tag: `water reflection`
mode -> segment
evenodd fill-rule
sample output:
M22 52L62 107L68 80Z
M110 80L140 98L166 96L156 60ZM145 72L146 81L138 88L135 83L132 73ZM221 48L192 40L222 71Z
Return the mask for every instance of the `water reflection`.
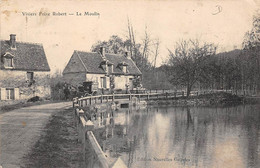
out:
M241 106L225 108L208 108L198 107L187 108L159 107L161 108L150 107L143 109L132 107L128 109L110 112L114 114L107 115L99 121L101 126L104 125L103 130L106 134L100 134L103 139L103 148L110 157L121 157L129 167L209 167L260 167L259 140L259 131L260 121L259 104L252 106Z

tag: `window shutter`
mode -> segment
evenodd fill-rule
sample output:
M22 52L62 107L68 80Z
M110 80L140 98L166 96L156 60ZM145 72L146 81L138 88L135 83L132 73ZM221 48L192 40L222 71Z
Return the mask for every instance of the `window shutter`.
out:
M110 78L108 77L106 77L106 83L107 81L106 86L106 88L110 88Z
M5 88L1 88L1 95L0 100L6 100L6 89Z
M17 100L20 98L19 95L20 97L19 92L19 88L14 88L14 99Z

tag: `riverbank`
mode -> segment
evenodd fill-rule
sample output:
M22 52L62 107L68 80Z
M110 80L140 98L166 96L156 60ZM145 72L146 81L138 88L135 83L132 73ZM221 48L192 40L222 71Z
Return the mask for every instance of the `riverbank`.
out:
M28 168L43 167L62 167L66 168L75 167L83 167L83 161L82 144L78 143L77 139L78 137L74 121L72 109L69 109L63 110L53 114L44 129L41 133L41 136L28 155L24 157L24 167Z
M179 106L230 106L237 105L245 103L254 103L254 102L232 94L224 92L221 92L217 93L212 93L196 96L185 97L181 97L173 98L165 100L166 99L156 100L151 100L147 101L147 104L150 105L160 105Z

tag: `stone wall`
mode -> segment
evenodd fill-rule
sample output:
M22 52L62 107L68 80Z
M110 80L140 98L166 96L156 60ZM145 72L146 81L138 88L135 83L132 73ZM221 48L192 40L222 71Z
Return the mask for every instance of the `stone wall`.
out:
M1 95L0 100L5 100L6 98L6 94L5 92L6 88L13 88L15 93L15 99L28 99L34 96L45 97L50 97L50 81L49 72L32 72L34 73L33 78L34 82L30 83L28 78L27 77L27 71L4 70L3 70L0 70L0 81Z

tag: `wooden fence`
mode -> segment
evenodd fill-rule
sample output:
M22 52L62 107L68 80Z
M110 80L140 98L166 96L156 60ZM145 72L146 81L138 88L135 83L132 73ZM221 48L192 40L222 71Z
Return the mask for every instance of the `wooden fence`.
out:
M75 99L74 103L78 103L80 107L84 107L88 105L99 103L108 102L113 102L119 100L131 100L136 97L139 101L144 100L149 100L168 99L182 97L183 97L187 96L187 92L183 91L165 90L152 90L145 93L141 93L137 94L135 93L131 94L113 94L107 95L89 96L76 99ZM234 94L242 96L246 96L246 92L237 91L229 90L205 90L203 91L192 91L190 94L191 97L206 94L212 93L223 92Z
M125 168L127 167L121 159L119 158L111 164L111 161L108 160L113 160L106 157L106 156L102 150L93 133L94 126L93 122L89 120L87 122L84 115L84 111L79 109L77 104L74 104L75 108L74 107L75 113L75 122L78 133L78 141L83 144L82 149L83 149L84 167L89 168Z

